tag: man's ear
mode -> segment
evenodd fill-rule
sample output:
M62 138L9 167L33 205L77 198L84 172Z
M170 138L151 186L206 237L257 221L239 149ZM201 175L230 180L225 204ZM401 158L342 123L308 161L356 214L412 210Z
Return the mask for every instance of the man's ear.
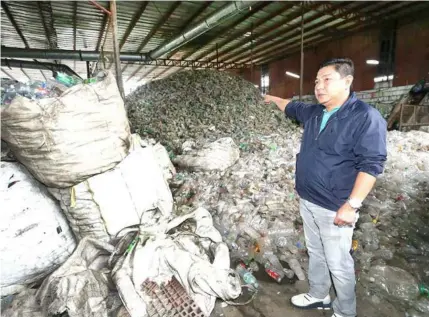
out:
M346 79L345 77L347 87L350 88L352 84L354 77L350 75L348 75L347 77L346 75Z

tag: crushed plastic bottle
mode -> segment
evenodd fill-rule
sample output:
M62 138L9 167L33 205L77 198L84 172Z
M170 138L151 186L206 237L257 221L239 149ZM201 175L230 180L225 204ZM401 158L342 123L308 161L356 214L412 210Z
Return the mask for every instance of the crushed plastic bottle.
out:
M257 272L259 271L259 267L257 263L258 262L252 261L248 264L248 269L253 272Z
M279 271L268 263L267 263L265 267L265 272L278 283L280 283L284 277L285 275L286 274L282 271Z
M254 228L249 225L245 223L240 223L239 225L239 229L243 232L247 234L248 236L254 240L258 240L261 236Z
M300 280L304 280L306 279L305 274L300 264L297 259L293 258L289 258L287 262L289 266L294 272L298 279Z
M295 275L294 271L289 269L284 268L283 271L288 279L292 279Z
M421 283L421 285L420 283L419 286L418 285L419 289L420 295L425 296L429 298L429 286L426 285Z
M244 263L239 263L236 268L236 271L245 283L247 285L249 285L255 289L256 289L260 286L259 285L256 278L253 275L246 267Z
M71 76L66 74L62 72L57 72L55 75L55 79L60 83L68 87L71 87L78 84L82 83L82 80L79 78L75 76Z

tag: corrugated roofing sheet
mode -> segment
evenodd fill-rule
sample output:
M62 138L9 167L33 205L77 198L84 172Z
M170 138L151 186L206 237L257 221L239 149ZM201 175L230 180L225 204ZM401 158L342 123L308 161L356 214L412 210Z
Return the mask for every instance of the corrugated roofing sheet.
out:
M205 33L174 51L171 58L216 60L216 47L221 61L265 63L283 56L298 47L300 39L301 2L260 1L252 4L251 9L241 11ZM2 1L1 22L1 45L24 48L24 44L4 9L8 10L31 48L47 49L56 47L69 50L96 50L98 42L108 52L113 50L111 35L107 30L107 15L88 1L6 1ZM420 1L406 2L391 1L367 2L329 1L324 2L306 1L304 7L306 46L332 39L343 33L357 31L368 25L411 14L420 14L429 8L429 3ZM144 42L142 52L148 52L157 48L182 32L215 12L230 2L224 1L149 1L140 17L127 37L121 52L137 52ZM117 1L118 41L125 40L125 35L137 12L142 9L142 1ZM134 80L164 76L177 70L173 67L169 69L158 67L155 71L153 66L144 66L135 75ZM57 61L68 65L84 77L86 73L86 63L77 61ZM124 73L124 81L142 66L137 64L128 64ZM43 80L42 72L28 69L27 75ZM18 77L25 76L20 69L5 69L8 73ZM98 4L108 9L109 1L97 1Z

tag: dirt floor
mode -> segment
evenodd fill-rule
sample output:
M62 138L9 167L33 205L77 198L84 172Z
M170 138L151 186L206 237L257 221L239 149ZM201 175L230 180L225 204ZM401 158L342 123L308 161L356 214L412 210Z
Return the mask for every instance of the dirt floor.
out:
M333 310L300 310L293 307L290 303L290 298L297 294L308 291L308 283L305 281L298 281L293 284L280 284L264 281L259 281L260 285L258 294L250 304L243 306L237 306L227 305L221 302L217 302L211 317L323 317L332 317ZM405 313L397 310L389 303L382 302L376 306L364 292L363 288L359 284L357 285L358 317L404 317ZM334 298L334 293L330 295Z

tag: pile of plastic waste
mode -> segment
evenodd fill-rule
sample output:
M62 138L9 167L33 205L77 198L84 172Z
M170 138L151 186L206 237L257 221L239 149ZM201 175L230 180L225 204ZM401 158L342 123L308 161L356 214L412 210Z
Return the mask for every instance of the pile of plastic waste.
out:
M294 188L295 156L299 151L302 129L283 117L282 113L254 97L258 90L249 83L243 84L241 78L233 78L227 74L212 71L202 72L180 72L174 76L140 87L127 101L133 130L154 137L161 143L174 144L173 163L184 155L205 161L202 152L218 137L231 136L239 150L239 158L233 165L215 170L200 168L178 167L177 173L170 182L177 208L183 212L199 206L206 208L212 213L215 224L229 246L237 271L250 286L257 287L258 283L252 274L261 269L275 281L306 279L308 267L308 259L298 207L298 198ZM423 316L429 312L429 301L424 293L429 281L428 261L429 183L429 134L419 131L405 132L388 132L388 157L384 174L379 179L375 188L365 202L356 230L351 252L356 262L356 272L360 287L374 299L374 304L381 300L388 300L411 316ZM243 119L253 120L252 116L244 113L245 109L252 109L252 114L259 117L259 125L255 130L243 123ZM226 88L225 83L234 80L238 83L229 86L243 85L239 91ZM408 273L400 275L406 279L401 285L395 275L398 270L404 270Z
M61 95L68 88L82 83L91 84L96 83L102 79L97 76L84 80L76 76L67 74L60 72L55 72L54 77L45 81L32 81L25 83L20 82L10 79L2 79L1 84L1 105L9 105L16 96L21 96L33 100L57 97Z
M133 131L144 137L154 138L176 153L180 152L181 144L190 138L204 141L214 141L223 137L232 137L236 142L254 134L269 134L283 127L283 116L274 105L265 105L258 89L252 84L241 78L226 73L213 70L191 70L177 73L167 78L149 83L138 88L132 93L128 95L125 102L128 108L128 115Z

